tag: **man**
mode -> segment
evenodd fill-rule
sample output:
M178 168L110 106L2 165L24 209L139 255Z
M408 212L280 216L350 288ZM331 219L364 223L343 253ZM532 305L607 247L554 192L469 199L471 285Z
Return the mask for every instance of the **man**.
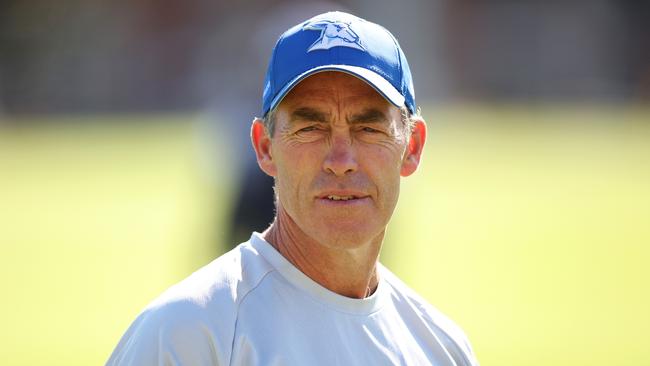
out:
M426 137L426 124L417 114L410 71L405 57L392 35L382 27L345 13L324 13L286 31L277 42L268 69L263 98L263 119L255 119L250 133L260 168L275 179L276 217L270 227L190 276L157 299L131 325L107 363L111 365L478 365L463 332L377 262L385 230L397 202L401 176L411 175L418 166Z

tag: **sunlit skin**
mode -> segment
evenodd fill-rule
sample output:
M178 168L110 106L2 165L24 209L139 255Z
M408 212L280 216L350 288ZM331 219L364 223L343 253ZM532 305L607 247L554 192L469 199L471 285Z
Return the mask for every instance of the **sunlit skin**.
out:
M330 290L348 297L363 298L373 291L378 283L376 265L387 225L397 203L401 177L410 175L417 169L426 137L426 126L424 120L417 120L411 132L403 126L400 109L391 104L365 82L353 76L340 72L323 72L311 76L302 81L285 97L276 110L275 129L272 138L266 131L261 120L256 119L253 123L251 134L259 165L263 171L274 177L277 197L277 213L275 221L263 234L266 240L306 275Z

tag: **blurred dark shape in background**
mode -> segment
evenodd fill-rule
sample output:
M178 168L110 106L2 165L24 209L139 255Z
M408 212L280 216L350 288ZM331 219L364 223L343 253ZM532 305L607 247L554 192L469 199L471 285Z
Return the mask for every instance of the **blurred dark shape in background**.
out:
M188 0L72 1L43 2L8 0L0 2L0 115L36 114L120 113L209 111L213 132L232 142L233 156L241 160L240 198L234 207L233 245L247 238L251 230L263 230L273 218L272 181L258 170L248 139L249 122L259 113L265 67L275 39L291 25L326 10L346 10L388 27L397 37L408 55L414 75L417 97L421 104L458 101L591 102L621 102L644 103L650 99L650 2L629 0L574 0L559 2L507 0L492 1L448 0L429 1L347 0L334 4L315 1L257 0L227 1Z

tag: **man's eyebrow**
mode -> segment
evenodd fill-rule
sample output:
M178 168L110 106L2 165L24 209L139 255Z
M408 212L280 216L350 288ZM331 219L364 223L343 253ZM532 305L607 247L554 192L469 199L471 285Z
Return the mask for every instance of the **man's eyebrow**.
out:
M358 123L383 123L389 121L385 113L377 109L371 108L364 110L360 113L352 115L350 119L349 118L349 123L353 124Z
M323 123L327 123L329 119L329 115L326 113L313 108L307 107L302 107L297 109L292 112L290 118L290 122L299 121L299 120L306 121L311 121Z

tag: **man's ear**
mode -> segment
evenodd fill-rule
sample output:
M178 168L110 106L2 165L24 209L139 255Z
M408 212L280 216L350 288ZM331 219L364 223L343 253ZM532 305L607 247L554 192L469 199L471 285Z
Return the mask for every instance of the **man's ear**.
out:
M426 139L427 130L425 121L422 119L415 120L415 122L412 130L410 136L407 148L405 152L400 173L404 177L408 176L414 173L419 165L424 146Z
M256 154L257 161L260 168L267 174L273 177L276 175L277 171L275 164L272 158L271 149L271 139L262 120L257 118L252 122L251 133L251 141Z

